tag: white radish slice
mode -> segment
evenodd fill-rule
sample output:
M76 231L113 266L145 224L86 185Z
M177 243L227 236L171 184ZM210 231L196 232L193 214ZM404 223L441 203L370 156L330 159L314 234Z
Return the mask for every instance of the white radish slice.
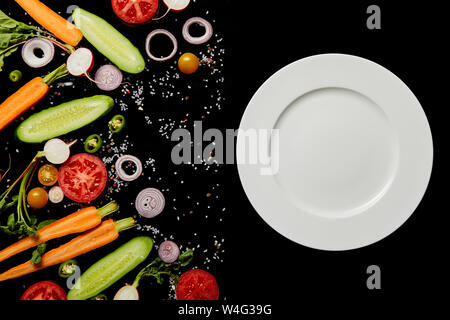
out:
M23 45L21 54L24 61L27 65L33 68L39 68L44 66L48 64L52 60L54 56L55 50L54 46L52 42L46 39L38 38L32 38ZM36 50L42 50L42 57L38 57L36 54Z
M130 285L126 285L120 289L119 290L114 297L113 301L114 300L139 300L139 294L137 290L134 286Z
M64 194L62 190L59 186L55 186L51 188L48 193L49 200L53 203L60 203L64 198Z
M70 74L76 76L80 76L87 75L91 70L94 64L94 59L93 54L90 49L84 48L79 48L70 55L67 60L67 69Z
M69 158L70 154L70 145L67 144L63 141L59 139L52 139L47 141L44 147L45 156L48 161L53 164L61 164L63 163Z
M159 20L163 18L171 11L176 11L176 12L184 10L189 4L190 2L190 0L163 0L168 9L167 10L163 15L157 18L153 18L153 20Z
M163 0L163 1L168 8L169 10L176 11L181 11L183 10L189 5L190 1L191 0Z

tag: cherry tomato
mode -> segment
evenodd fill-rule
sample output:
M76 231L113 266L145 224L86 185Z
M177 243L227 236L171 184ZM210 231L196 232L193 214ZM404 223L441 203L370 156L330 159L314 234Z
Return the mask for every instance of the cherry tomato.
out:
M143 23L151 19L155 14L158 8L159 2L158 0L111 0L113 10L117 16L125 22L134 24Z
M219 296L219 290L217 282L214 276L208 272L200 269L193 269L186 272L181 276L179 280L176 288L176 292L177 300L218 300Z
M30 190L27 196L27 201L30 206L34 209L40 209L46 206L46 205L48 201L48 195L44 188L37 187Z
M25 291L20 300L67 300L66 292L60 286L55 283L48 281L41 281L31 286Z
M69 158L59 169L58 182L65 196L74 201L79 202L89 202L95 200L103 191L106 185L107 179L107 171L105 166L101 160L97 157L86 153L80 153Z
M179 58L178 62L178 66L180 71L185 74L191 74L196 72L199 66L199 58L195 55L191 53L185 53Z
M38 179L41 184L45 186L51 186L55 184L57 182L58 178L58 170L52 165L47 165L44 165L39 169L38 174Z

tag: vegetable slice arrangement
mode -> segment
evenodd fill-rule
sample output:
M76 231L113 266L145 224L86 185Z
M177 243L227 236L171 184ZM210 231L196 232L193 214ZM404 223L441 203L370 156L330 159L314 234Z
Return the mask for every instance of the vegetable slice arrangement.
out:
M77 203L89 203L102 195L108 179L125 185L141 176L150 162L146 160L144 166L138 158L127 154L113 162L93 156L97 151L102 157L105 151L112 152L108 141L102 149L103 139L113 141L112 137L120 138L132 131L132 120L127 118L131 128L123 133L126 121L124 115L115 115L104 128L109 129L109 138L103 130L82 140L86 153L69 155L81 146L70 147L78 140L69 141L61 136L82 128L106 114L113 108L114 100L108 96L94 96L70 101L44 110L39 106L37 111L19 124L15 132L19 142L46 144L16 181L7 184L7 189L0 197L0 214L12 208L17 208L8 217L6 225L0 225L0 231L19 238L17 242L0 251L0 262L29 249L32 253L30 260L0 274L0 282L60 264L58 274L62 277L70 277L78 267L74 258L113 242L121 231L133 227L136 223L134 218L101 221L103 217L117 211L118 206L113 202L98 210L91 205L59 220L52 219L38 222L39 215L44 211L53 214L50 210L39 210L54 203L60 203L65 197ZM129 75L123 74L120 70L133 74L145 71L145 61L137 48L107 21L79 7L73 11L74 26L38 0L15 0L44 30L12 19L0 11L0 73L3 65L3 59L21 47L23 62L32 68L42 68L59 56L55 54L55 45L69 54L66 63L44 77L38 77L30 81L0 105L0 131L9 125L23 113L33 107L48 94L52 82L57 89L65 85L55 81L68 75L85 76L101 90L113 91L123 84L122 92L129 92ZM95 264L84 273L81 290L76 287L69 292L69 299L83 299L106 300L102 292L145 260L153 247L153 239L138 236ZM126 285L117 292L113 300L139 300L137 288L142 278L153 277L160 285L166 275L177 285L181 267L187 266L193 258L193 252L187 249L183 254L175 242L168 240L160 244L156 258L138 273L132 285ZM181 11L189 5L190 0L163 0L168 10L156 19L159 0L112 0L113 11L125 22L135 24L161 19L171 11ZM156 29L148 35L145 48L151 59L158 61L165 61L175 56L179 50L176 36L164 29ZM135 208L143 218L153 218L160 214L165 206L165 197L157 188L146 188L136 197ZM201 17L188 20L181 31L186 41L195 44L206 43L212 36L212 25ZM44 281L31 286L20 299L27 300L66 300L65 291L52 282ZM150 40L158 33L166 34L173 42L173 51L165 58L153 57L150 51ZM194 53L184 53L178 62L179 70L185 74L195 73L202 62ZM91 45L112 62L98 67L93 80L89 74L94 68L94 53L86 47L76 48L84 36ZM193 24L201 24L205 29L205 35L198 37L190 36L189 27ZM9 74L10 82L20 82L23 75L19 69ZM73 238L66 243L54 249L52 239L67 237ZM197 285L215 289L207 277L197 284L189 283L190 287ZM215 290L207 294L193 294L201 299L215 298ZM109 177L105 165L110 163L118 178ZM0 182L10 170L0 171ZM127 110L120 100L121 113ZM46 159L50 164L39 165ZM18 195L12 192L18 186ZM71 85L74 78L65 83ZM106 276L99 270L106 270ZM55 96L61 95L57 90Z

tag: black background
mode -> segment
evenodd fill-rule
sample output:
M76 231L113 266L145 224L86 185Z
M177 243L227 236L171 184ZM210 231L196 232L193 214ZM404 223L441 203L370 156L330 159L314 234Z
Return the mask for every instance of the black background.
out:
M305 308L317 303L326 304L317 311L327 310L327 305L337 302L344 311L362 304L371 306L371 310L382 307L385 303L420 299L420 306L429 300L444 296L438 291L446 288L448 264L444 260L448 253L446 216L449 212L439 204L445 197L443 165L445 145L445 110L448 104L444 97L448 84L439 80L448 66L444 44L449 35L445 23L445 10L435 2L417 3L402 1L347 1L338 3L334 1L296 2L295 7L291 2L206 0L196 2L192 7L209 6L217 20L215 26L224 35L227 52L225 62L227 101L224 113L210 119L208 126L222 128L237 128L242 114L252 95L267 78L283 66L306 56L322 53L347 53L361 56L383 65L402 79L413 91L423 106L432 130L435 156L433 170L429 188L417 210L405 224L390 236L368 247L344 252L327 252L310 249L291 242L275 232L261 219L248 202L240 184L235 165L226 165L223 174L215 179L223 179L225 186L223 190L228 213L223 231L226 237L226 253L223 265L216 267L221 292L229 302L274 304L274 314ZM366 7L371 4L379 4L382 11L382 30L368 30L366 26ZM372 264L380 265L382 273L382 290L369 291L366 286L366 268ZM105 16L113 17L108 1L78 1L73 2L87 8L105 7ZM193 188L199 188L198 180L189 180ZM51 6L58 8L56 1L45 1ZM0 288L0 295L8 294ZM7 95L2 88L2 97Z

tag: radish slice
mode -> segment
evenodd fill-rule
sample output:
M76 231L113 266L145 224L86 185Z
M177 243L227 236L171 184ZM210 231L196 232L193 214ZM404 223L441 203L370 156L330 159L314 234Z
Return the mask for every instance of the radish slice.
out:
M168 9L167 10L163 15L157 18L153 18L153 20L159 20L163 18L171 11L176 11L176 12L184 10L189 4L190 2L190 0L163 0Z
M145 48L146 46L146 51L149 57L154 60L160 62L168 60L172 58L176 53L178 49L178 44L176 39L174 35L167 30L163 29L156 29L149 33L146 39ZM154 36L159 34L163 34L169 37L173 44L173 49L171 53L166 57L159 58L154 56L151 52L150 48L150 44L151 40Z
M49 200L53 203L60 203L64 198L64 194L62 190L59 186L55 186L51 188L48 193Z
M176 243L172 241L168 240L160 244L160 246L158 250L158 255L163 262L167 263L171 263L175 262L178 258L180 254L180 250Z
M94 60L93 53L89 49L85 48L79 48L72 53L67 60L67 69L69 73L75 76L80 76L87 75L91 70L94 64Z
M196 44L196 45L204 43L210 40L210 39L213 34L213 29L211 24L206 20L200 17L195 17L188 19L184 25L182 30L182 34L185 40L190 43L192 44ZM193 24L196 23L204 27L205 29L205 34L199 37L194 37L189 33L189 29L192 24Z
M99 89L106 91L110 91L114 90L118 88L122 82L123 76L122 72L115 66L109 64L100 67L97 71L95 75L95 82Z
M39 68L44 66L48 64L52 60L54 56L55 50L54 46L52 42L46 39L38 38L32 38L23 45L21 54L24 61L27 65L33 68ZM38 50L42 52L42 56L38 56L37 54Z
M70 154L70 145L67 144L63 141L59 139L52 139L47 141L44 147L45 156L50 163L55 164L61 164L63 163L69 158Z
M120 289L119 290L114 297L113 301L114 300L139 300L139 294L137 290L134 286L130 285L126 285Z
M191 0L163 0L163 1L168 8L169 10L176 11L181 11L183 10L189 5L190 1Z

